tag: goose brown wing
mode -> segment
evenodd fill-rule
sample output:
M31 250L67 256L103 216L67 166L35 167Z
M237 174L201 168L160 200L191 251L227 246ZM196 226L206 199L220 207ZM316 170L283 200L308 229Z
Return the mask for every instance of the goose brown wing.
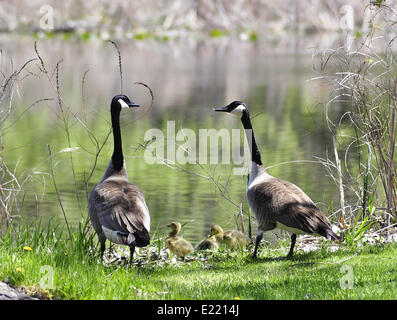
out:
M109 180L104 181L95 188L95 205L98 219L101 225L107 228L129 236L127 240L128 244L135 240L132 238L140 239L144 242L148 241L150 226L150 216L142 193L139 188L135 185L123 180Z
M332 228L328 220L320 210L314 205L306 203L288 203L283 206L280 210L276 218L277 221L288 227L300 229L306 233L319 234L327 238L327 231Z
M278 222L290 228L300 229L306 233L317 233L326 236L326 231L332 227L325 215L320 211L309 197L297 186L293 183L275 178L269 181L257 185L253 191L255 192L255 201L257 208L261 207L261 211L273 221Z
M288 226L295 226L304 231L310 233L316 233L328 238L328 232L333 232L331 227L332 227L328 219L318 208L313 202L301 189L291 182L280 180L280 183L284 185L291 195L290 197L290 201L285 203L277 217L277 221L278 221Z

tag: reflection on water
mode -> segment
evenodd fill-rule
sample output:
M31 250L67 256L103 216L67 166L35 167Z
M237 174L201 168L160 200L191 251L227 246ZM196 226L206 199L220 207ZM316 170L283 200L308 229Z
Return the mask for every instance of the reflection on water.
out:
M185 238L195 242L207 235L212 224L217 223L227 229L235 227L235 215L239 210L223 197L212 182L199 175L210 176L229 186L230 196L235 203L243 203L244 210L248 210L245 194L247 176L228 176L234 165L184 165L185 172L159 164L149 165L143 159L144 150L139 147L148 128L159 128L166 134L167 120L174 120L177 128L189 128L197 132L200 128L241 129L240 121L228 115L213 115L212 107L221 106L233 100L242 100L249 105L255 133L265 166L274 166L269 171L272 175L297 183L325 211L337 198L337 190L322 165L311 162L280 163L298 160L315 160L313 156L325 157L330 141L323 117L321 102L327 98L327 89L307 80L314 76L310 51L302 42L283 54L273 48L271 43L256 43L219 39L206 41L163 43L150 40L119 44L122 53L124 92L144 107L140 110L123 113L121 118L123 141L129 178L143 190L152 216L152 231L163 236L167 230L165 226L170 220L178 220L186 224L183 230ZM87 214L85 180L89 175L95 159L96 148L92 138L72 114L65 120L70 131L71 147L79 147L72 152L60 152L69 146L62 119L56 102L48 101L28 107L40 98L56 98L55 87L49 84L49 80L33 64L27 68L31 74L19 86L19 96L15 97L16 111L5 125L2 133L5 150L2 155L12 168L18 161L18 173L33 174L32 182L25 188L26 194L22 211L25 216L55 217L62 222L62 216L49 172L47 144L51 145L56 180L66 213L74 225ZM49 71L50 80L55 84L55 75L50 75L57 62L62 59L59 76L63 102L92 130L99 142L103 142L109 130L110 120L108 111L111 98L121 90L116 52L110 44L93 39L85 43L55 39L38 41L38 49ZM13 60L14 65L20 65L29 58L35 57L32 38L0 38L0 46ZM105 144L89 185L90 190L101 177L112 153L112 138ZM146 87L133 84L139 81L149 85L155 96L153 107L149 110L151 98ZM74 164L75 180L72 173L71 158ZM88 70L82 88L82 76Z

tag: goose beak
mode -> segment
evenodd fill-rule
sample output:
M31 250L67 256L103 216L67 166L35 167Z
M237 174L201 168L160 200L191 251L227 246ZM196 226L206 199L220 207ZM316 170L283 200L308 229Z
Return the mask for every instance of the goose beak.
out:
M224 106L226 107L214 108L212 109L216 112L229 112L228 108L229 110L228 106Z
M129 102L131 103L128 103L128 107L131 107L129 108L134 107L140 107L140 105L133 102Z

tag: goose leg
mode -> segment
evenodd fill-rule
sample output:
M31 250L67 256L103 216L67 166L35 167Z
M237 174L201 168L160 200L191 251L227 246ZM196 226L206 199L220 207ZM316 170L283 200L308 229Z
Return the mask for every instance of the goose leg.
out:
M256 237L254 253L253 254L253 259L256 259L257 257L257 250L261 240L262 240L263 235L263 231L258 231L258 233Z
M106 240L104 241L101 240L100 243L101 256L101 260L103 261L103 257L106 246L105 243Z
M134 252L135 252L135 246L131 245L130 248L130 257L128 265L132 264Z
M292 234L291 237L291 244L289 252L287 256L287 258L291 258L292 257L295 244L297 235L296 234Z

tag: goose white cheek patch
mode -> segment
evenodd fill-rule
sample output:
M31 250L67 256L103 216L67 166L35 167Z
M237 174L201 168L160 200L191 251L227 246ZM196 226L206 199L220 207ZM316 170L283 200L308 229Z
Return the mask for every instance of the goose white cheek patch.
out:
M239 115L243 114L241 113L247 108L243 105L241 103L240 105L236 107L236 108L231 111L231 113Z
M121 99L118 100L118 101L122 108L129 108L129 106Z

